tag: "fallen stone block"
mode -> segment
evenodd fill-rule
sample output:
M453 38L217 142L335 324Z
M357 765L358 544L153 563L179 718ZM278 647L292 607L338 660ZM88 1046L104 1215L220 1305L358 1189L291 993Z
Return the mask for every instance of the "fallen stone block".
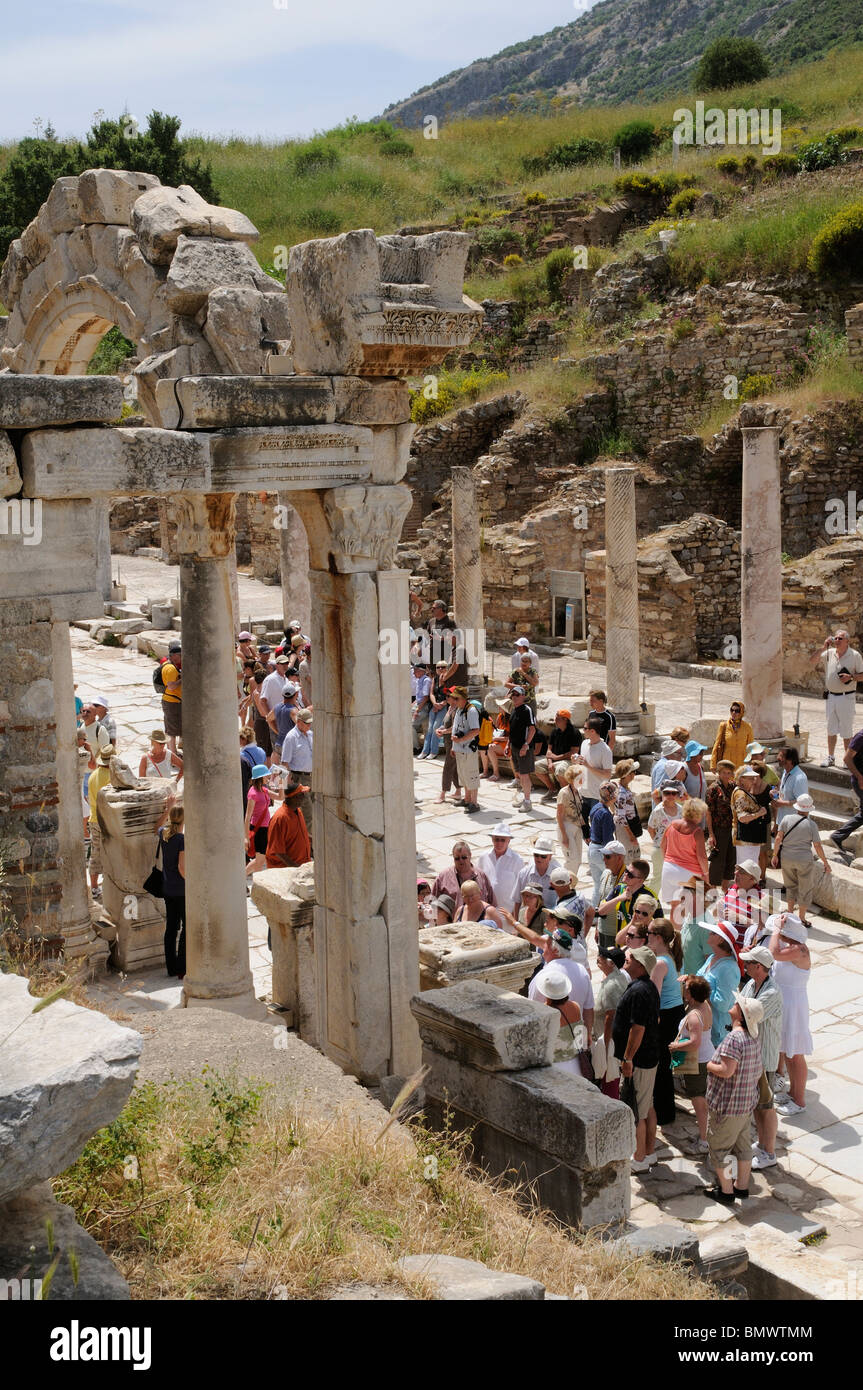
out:
M658 1224L641 1228L625 1234L614 1241L614 1246L624 1248L636 1255L650 1255L657 1259L667 1261L676 1260L693 1264L697 1262L699 1257L699 1238L684 1228L668 1224Z
M55 1257L59 1256L47 1294L49 1301L122 1301L131 1299L128 1284L95 1240L76 1220L72 1208L56 1201L48 1183L30 1187L0 1207L0 1278L6 1281L6 1297L14 1299L41 1299L39 1281L44 1278ZM53 1244L49 1250L47 1222L52 1228Z
M168 265L175 250L180 235L203 237L211 236L250 243L258 240L258 231L248 218L238 211L209 204L191 186L181 185L177 188L158 186L140 195L132 208L132 224L144 254L152 264Z
M263 291L280 291L281 287L261 270L255 257L245 243L213 238L196 238L180 235L166 280L166 303L173 312L181 315L194 316L204 306L211 291L228 286L236 286Z
M113 377L36 375L6 372L0 374L0 428L30 429L79 423L110 423L120 418L123 404L123 386L119 379Z
M142 194L159 185L159 179L154 175L100 168L86 171L79 176L77 194L81 223L93 224L130 226L133 205Z
M524 938L474 923L455 923L423 928L418 932L420 963L420 988L424 991L453 985L466 978L478 980L517 993L532 974L536 963L534 950Z
M545 1297L545 1286L530 1277L490 1269L480 1262L441 1254L420 1254L401 1257L399 1267L405 1275L422 1279L435 1286L437 1299L441 1301L542 1301Z
M0 974L0 1112L0 1202L37 1183L58 1175L77 1158L92 1133L115 1120L133 1088L142 1042L140 1034L119 1026L100 1013L60 1000L34 1014L38 1000L29 994L27 981L17 975Z
M459 1062L487 1071L520 1071L525 1068L546 1066L551 1063L559 1019L545 1007L511 993L502 993L487 984L468 980L458 983L445 990L432 990L412 999L411 1005L423 1042L435 1048L436 1052Z

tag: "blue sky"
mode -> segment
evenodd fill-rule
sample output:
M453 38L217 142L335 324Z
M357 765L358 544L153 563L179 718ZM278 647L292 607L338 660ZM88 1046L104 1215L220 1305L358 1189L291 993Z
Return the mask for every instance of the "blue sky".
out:
M256 0L37 0L36 4L9 6L3 21L3 66L0 141L34 133L33 119L51 120L60 135L84 135L98 109L112 116L125 109L142 121L153 107L182 117L184 131L280 138L308 134L355 115L366 119L419 87L468 62L572 20L588 6L584 0L434 0Z

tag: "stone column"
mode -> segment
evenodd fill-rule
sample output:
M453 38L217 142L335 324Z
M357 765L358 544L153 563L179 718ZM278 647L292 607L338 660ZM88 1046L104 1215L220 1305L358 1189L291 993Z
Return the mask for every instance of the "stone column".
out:
M484 673L484 640L481 551L480 546L480 520L473 471L467 467L452 467L451 472L451 498L453 605L456 627L462 632L468 660L469 682L472 688L482 684Z
M743 427L741 571L741 635L743 696L747 718L760 740L781 739L783 732L782 691L782 562L779 427Z
M315 752L313 773L315 874L314 940L318 993L318 1047L363 1081L411 1073L419 1063L419 1043L409 1004L419 982L415 897L415 842L408 672L397 646L400 626L408 611L408 575L392 568L396 544L410 504L410 492L402 486L348 486L321 493L293 494L309 535L311 558L312 637L315 653Z
M635 490L636 470L630 467L612 467L605 471L606 489L605 529L606 533L606 618L605 649L608 704L615 711L619 732L638 732L640 655Z
M81 792L83 774L77 751L73 674L68 622L56 621L51 624L52 672L55 728L56 732L56 770L58 794L57 828L59 865L61 877L60 927L64 944L63 949L66 960L87 959L94 970L104 965L109 948L92 927L87 886Z
M230 565L235 539L235 494L187 494L173 498L181 566L181 596L183 619L183 728L187 914L187 972L183 999L187 1005L243 997L251 999L240 765Z
M309 632L311 620L311 602L309 572L309 549L307 536L302 520L290 500L291 493L279 493L278 504L283 510L280 515L283 524L279 526L280 564L283 614L285 623L295 618L301 623L303 632Z

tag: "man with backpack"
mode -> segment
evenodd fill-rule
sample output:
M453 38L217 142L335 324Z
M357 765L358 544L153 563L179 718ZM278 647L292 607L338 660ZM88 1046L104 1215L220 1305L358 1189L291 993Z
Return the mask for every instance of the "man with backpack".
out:
M177 753L177 739L182 737L182 659L181 642L174 641L169 644L168 658L157 667L153 674L154 688L161 694L163 720L169 748Z

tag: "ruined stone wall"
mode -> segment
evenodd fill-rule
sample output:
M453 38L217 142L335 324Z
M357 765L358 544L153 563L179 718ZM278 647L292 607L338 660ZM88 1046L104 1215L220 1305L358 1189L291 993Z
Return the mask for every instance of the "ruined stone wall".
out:
M738 385L751 375L766 375L778 384L788 380L803 358L811 317L782 302L727 286L721 291L706 286L675 304L654 331L639 331L638 335L623 340L615 351L588 359L599 385L609 387L615 392L617 425L643 447L650 447L676 432L685 433L712 405L721 402L729 375L737 377Z
M841 537L783 568L783 674L785 684L817 693L824 689L821 672L811 670L810 661L813 652L821 646L826 635L845 625L851 635L852 645L859 650L863 641L863 536Z
M55 936L52 923L59 907L61 878L58 862L58 804L50 610L49 600L0 600L0 667L5 675L4 692L14 692L10 699L0 700L0 856L3 862L0 889L4 899L0 919L10 915L32 935Z
M115 497L110 502L110 536L111 552L117 554L134 555L140 547L159 547L161 543L158 502L157 498L127 497Z
M856 305L845 312L845 320L848 354L851 361L858 369L863 367L863 305Z
M280 581L281 565L279 532L273 524L278 497L274 494L246 494L246 524L253 577L263 582L276 584Z
M452 467L470 467L487 451L494 441L524 410L527 400L517 391L503 394L490 400L465 407L444 420L437 420L416 429L405 480L413 490L414 506L408 518L403 534L411 536L419 522L435 505L435 495L449 479Z

